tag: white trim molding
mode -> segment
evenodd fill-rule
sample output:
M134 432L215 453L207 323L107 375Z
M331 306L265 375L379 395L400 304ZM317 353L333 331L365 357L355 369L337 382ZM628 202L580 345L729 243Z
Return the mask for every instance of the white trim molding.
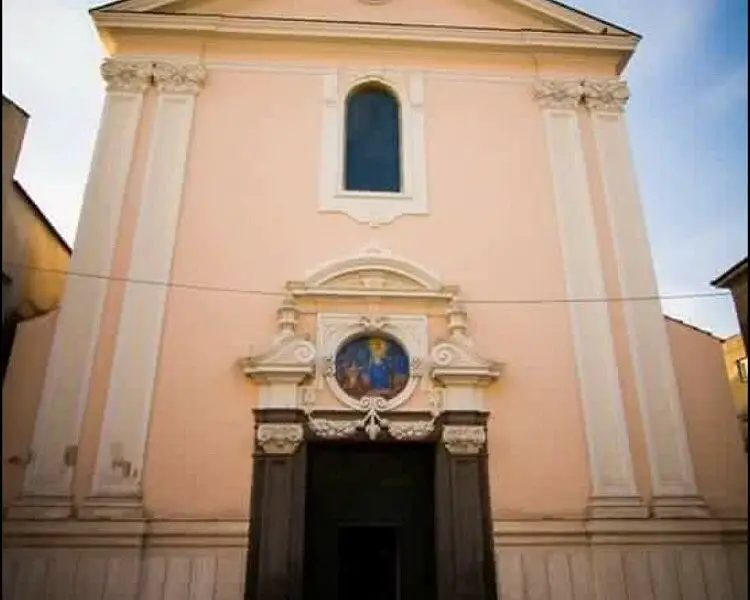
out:
M341 212L358 222L375 226L386 224L403 215L422 215L428 212L425 158L424 91L424 76L421 72L384 69L332 70L323 76L323 106L321 162L319 186L319 211L324 212ZM344 189L346 118L346 104L351 90L369 82L375 82L389 89L398 99L400 114L400 162L402 190L397 193L348 191Z
M637 394L646 437L654 499L654 511L657 516L707 516L705 502L698 495L679 393L667 333L660 302L655 299L623 303L629 347L635 375ZM611 80L584 84L586 101L592 120L599 168L601 172L611 235L613 240L621 293L623 297L658 298L658 290L631 156L624 110L629 95L625 81Z
M106 59L102 65L101 74L107 85L107 92L70 265L66 288L48 364L34 431L31 453L32 459L27 470L21 505L11 511L11 516L35 511L48 516L67 516L80 431L87 402L92 368L100 331L100 322L108 286L105 277L110 275L120 216L141 118L144 91L150 84L150 70L147 65L118 59ZM88 276L75 277L77 272Z
M201 64L179 65L157 62L152 65L153 82L157 92L157 103L141 197L141 203L115 346L92 494L86 503L89 510L100 509L105 512L110 504L117 511L123 510L123 504L132 503L135 510L139 510L144 456L168 290L165 286L138 283L138 280L169 281L196 97L203 86L206 74Z
M389 250L371 245L352 255L326 262L307 272L305 281L289 281L286 286L290 296L297 299L370 298L449 302L457 298L460 291L458 286L445 286L435 274L414 262L395 255Z
M608 308L605 302L570 302L569 307L577 374L585 422L592 490L589 506L592 517L643 517L647 510L636 487ZM534 90L543 112L554 188L554 198L566 281L567 293L570 298L605 299L606 293L576 107L582 102L583 86L579 80L541 80Z

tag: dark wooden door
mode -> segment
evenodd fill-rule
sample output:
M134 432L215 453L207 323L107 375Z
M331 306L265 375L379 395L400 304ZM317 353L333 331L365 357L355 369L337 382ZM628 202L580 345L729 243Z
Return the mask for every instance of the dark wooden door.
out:
M304 577L304 598L308 600L431 600L435 597L434 475L435 446L429 444L353 444L311 443L308 448L308 469Z

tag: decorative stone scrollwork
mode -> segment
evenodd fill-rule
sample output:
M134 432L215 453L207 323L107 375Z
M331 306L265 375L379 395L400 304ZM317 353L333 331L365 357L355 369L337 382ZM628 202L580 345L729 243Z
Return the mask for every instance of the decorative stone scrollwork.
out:
M141 93L147 90L150 86L155 85L158 91L169 93L197 94L204 86L207 76L207 69L202 64L177 64L162 62L131 61L118 58L108 58L103 61L100 70L101 74L107 85L107 91Z
M310 418L308 423L312 431L321 438L328 439L341 439L353 436L360 427L360 420L331 420L315 418Z
M309 420L310 429L317 435L325 439L341 439L353 436L357 431L363 430L373 442L382 434L386 432L395 439L402 441L416 441L428 437L435 429L435 423L442 410L442 395L439 389L433 389L430 395L431 418L420 420L391 420L384 415L388 412L388 403L384 398L364 396L361 400L364 414L358 419L322 419L313 417L316 391L314 387L308 386L302 390L302 407Z
M277 312L278 332L270 349L262 354L245 358L240 361L243 374L266 384L261 390L261 406L269 408L279 401L281 391L275 393L273 385L298 384L315 374L316 348L305 336L297 333L297 308L292 300L285 300ZM294 408L297 403L296 394L285 389L283 393L286 400L283 408ZM277 403L276 408L282 408Z
M469 382L473 385L482 385L492 382L501 375L502 365L493 361L489 361L479 356L474 349L471 339L467 333L467 315L463 306L454 302L447 312L449 337L435 344L431 350L430 356L433 365L432 376L444 384Z
M197 94L203 88L207 76L207 72L204 66L199 64L177 64L158 62L153 65L153 75L156 88L161 92L174 93Z
M100 69L101 75L107 85L107 92L119 92L142 93L152 84L153 67L151 63L122 60L124 59L108 58L103 61Z
M396 439L402 441L411 441L425 438L431 434L435 428L435 423L433 419L428 421L403 421L391 422L388 429L391 436Z
M549 79L544 79L537 82L534 87L534 96L544 108L572 109L579 105L583 97L583 86L581 80Z
M483 447L486 441L486 433L483 426L465 426L447 425L443 427L442 440L450 454L471 455L478 454Z
M302 424L293 423L283 423L277 424L263 423L258 426L256 440L265 453L269 454L288 455L293 454L297 449L304 437Z
M579 80L561 79L543 79L535 83L534 90L534 95L543 108L573 109L583 102L589 109L601 111L619 112L623 110L629 98L629 89L626 82L618 79Z
M613 79L615 80L588 80L583 82L584 101L587 107L593 110L612 112L622 112L630 96L628 84L624 81Z

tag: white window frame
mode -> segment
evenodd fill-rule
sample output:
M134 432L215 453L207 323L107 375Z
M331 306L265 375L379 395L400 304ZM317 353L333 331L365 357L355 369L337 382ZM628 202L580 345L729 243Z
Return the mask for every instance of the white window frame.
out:
M424 87L424 75L418 72L379 70L338 70L324 74L324 95L322 157L320 175L319 208L320 212L336 212L346 214L357 222L369 224L374 226L387 224L402 215L423 215L428 213L425 166ZM344 190L344 178L346 141L346 102L351 90L368 83L373 83L384 87L393 93L399 103L401 191L397 193Z

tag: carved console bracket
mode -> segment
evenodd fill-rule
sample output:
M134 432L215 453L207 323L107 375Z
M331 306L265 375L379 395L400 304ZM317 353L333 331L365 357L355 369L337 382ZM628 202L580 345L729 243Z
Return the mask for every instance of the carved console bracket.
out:
M257 442L264 452L268 454L287 455L293 454L298 448L304 437L303 426L297 423L263 423L258 426L256 437Z
M442 436L442 441L449 453L457 455L474 455L480 453L486 442L486 434L484 426L480 425L463 426L455 425L447 425L443 427Z

